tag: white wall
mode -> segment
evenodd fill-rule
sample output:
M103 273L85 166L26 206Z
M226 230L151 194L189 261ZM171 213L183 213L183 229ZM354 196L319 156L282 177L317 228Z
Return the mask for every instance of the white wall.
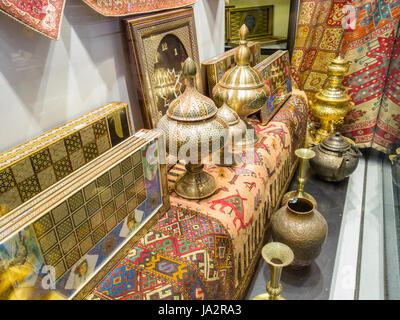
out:
M1 119L0 134L0 152L10 148L110 101L124 101L134 105L137 111L133 113L134 129L142 128L143 124L135 96L128 90L127 79L129 72L123 47L124 38L120 28L120 19L103 17L79 0L67 0L60 39L57 41L51 40L23 26L3 14L0 14L0 115ZM195 6L196 23L201 61L223 52L224 2L220 0L200 0Z
M196 28L198 41L200 61L206 60L224 52L225 12L225 0L199 0L194 6Z

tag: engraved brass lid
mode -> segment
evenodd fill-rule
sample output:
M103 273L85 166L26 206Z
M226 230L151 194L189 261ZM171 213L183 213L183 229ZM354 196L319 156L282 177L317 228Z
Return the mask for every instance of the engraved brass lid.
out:
M189 57L184 64L182 73L185 78L186 86L185 92L172 102L166 114L171 120L190 122L205 120L215 116L218 110L214 102L209 98L198 92L194 84L197 68L195 62Z
M229 126L233 126L239 123L240 119L237 113L227 105L228 95L225 91L222 96L224 101L223 105L219 108L218 113L219 117L223 119Z
M240 29L240 37L239 48L236 50L235 57L236 66L226 71L223 76L219 82L219 85L222 87L232 89L245 89L260 88L264 86L265 82L260 72L251 67L250 64L251 51L247 44L247 36L249 32L247 27L244 23Z
M341 153L345 152L351 148L351 144L339 133L338 132L332 135L331 135L323 140L320 144L321 147L330 151L337 152L341 152Z

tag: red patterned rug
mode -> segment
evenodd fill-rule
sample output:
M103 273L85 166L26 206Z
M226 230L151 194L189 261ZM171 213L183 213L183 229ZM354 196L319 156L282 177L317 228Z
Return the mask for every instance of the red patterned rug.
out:
M2 12L19 22L34 30L39 32L46 36L56 40L59 38L62 17L65 4L65 0L0 0L0 12Z
M149 1L151 0L137 1L131 0L125 1L113 0L109 1L99 0L83 0L86 4L99 13L105 16L122 16L163 10L170 9L178 8L194 4L198 0L167 0Z

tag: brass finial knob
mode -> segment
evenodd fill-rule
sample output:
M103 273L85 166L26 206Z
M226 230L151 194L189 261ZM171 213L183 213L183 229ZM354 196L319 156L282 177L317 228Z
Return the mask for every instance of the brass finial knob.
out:
M240 45L235 55L235 61L238 66L246 66L250 64L251 50L248 48L247 43L247 36L249 32L248 28L244 23L241 28L239 33L240 35L240 41L239 43Z
M241 43L242 41L246 41L247 44L247 38L249 31L248 26L247 28L246 24L243 24L241 27L239 33Z
M193 78L196 76L197 72L197 68L196 64L192 58L188 57L185 61L183 67L183 75L187 78Z

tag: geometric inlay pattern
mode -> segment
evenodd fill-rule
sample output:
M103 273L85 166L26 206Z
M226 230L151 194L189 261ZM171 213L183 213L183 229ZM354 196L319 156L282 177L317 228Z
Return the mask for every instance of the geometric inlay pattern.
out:
M86 186L76 192L65 201L32 224L37 238L42 255L46 263L56 268L56 281L62 276L83 256L100 241L120 222L136 209L147 197L144 178L143 167L141 159L141 149L106 172ZM70 152L74 144L71 139L69 148ZM126 176L135 177L135 179L124 179Z
M34 196L47 189L76 170L105 152L115 145L112 141L112 134L106 120L107 115L112 115L116 112L121 117L126 117L126 113L121 112L121 108L107 114L96 122L89 125L82 123L80 129L66 136L62 139L56 140L46 147L26 156L0 171L0 216L10 212L22 203L26 202ZM122 123L128 123L129 119L123 118ZM13 187L17 187L15 191L9 192ZM130 135L122 137L124 141ZM125 164L123 170L127 170Z

